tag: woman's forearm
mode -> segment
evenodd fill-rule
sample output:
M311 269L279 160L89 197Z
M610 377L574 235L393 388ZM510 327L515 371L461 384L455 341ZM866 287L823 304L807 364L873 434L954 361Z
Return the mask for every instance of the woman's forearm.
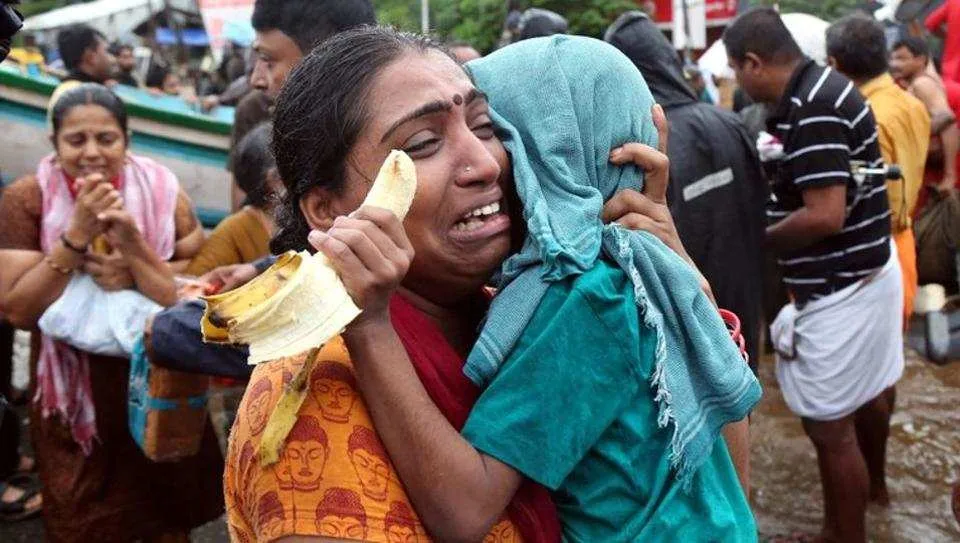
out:
M130 247L121 248L121 252L128 265L138 291L163 306L170 306L175 304L177 300L176 287L173 271L168 264L160 259L152 249L148 247L141 238L136 244Z
M743 420L728 424L723 429L723 434L730 456L732 460L745 495L749 501L750 491L750 465L749 442L749 418L744 418Z
M5 291L0 300L0 307L8 320L18 328L27 329L34 328L42 315L62 294L72 276L56 270L45 260L47 256L35 251L4 251L11 253L24 253L17 256L31 263L26 271L8 285L3 285ZM56 265L66 269L70 267L79 267L82 263L82 257L74 254L64 247L56 247L50 255Z
M192 260L188 259L183 260L174 260L167 263L171 271L174 275L185 274Z
M500 517L521 482L521 476L511 468L479 452L456 431L432 401L420 381L392 325L386 321L364 324L362 329L348 330L345 336L363 396L372 415L377 431L385 445L418 514L434 538L447 541L480 540Z
M188 262L199 253L203 246L205 241L205 235L201 226L197 223L197 227L190 233L176 241L174 249L174 254L172 260L176 262L183 261Z

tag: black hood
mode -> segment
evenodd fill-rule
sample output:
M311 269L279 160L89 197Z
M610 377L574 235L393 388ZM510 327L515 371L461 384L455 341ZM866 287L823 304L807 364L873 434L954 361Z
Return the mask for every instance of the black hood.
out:
M657 102L665 108L669 108L697 101L696 95L684 80L681 60L672 45L645 13L638 11L630 11L620 16L607 30L603 39L621 51L635 64L642 74Z
M522 40L540 37L550 36L556 34L566 34L568 30L568 22L564 17L557 13L549 10L538 8L529 8L523 13L519 22L519 36L518 40Z

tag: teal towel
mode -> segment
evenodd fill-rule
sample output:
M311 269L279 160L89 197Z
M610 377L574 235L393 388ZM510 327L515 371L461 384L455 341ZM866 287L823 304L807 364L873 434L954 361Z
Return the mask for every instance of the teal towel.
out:
M628 58L605 42L584 37L554 36L521 41L467 65L479 88L489 96L492 118L512 159L514 179L529 233L520 252L508 258L494 280L498 290L478 340L465 365L464 373L482 388L489 384L534 314L551 282L586 272L603 255L621 267L631 279L642 323L656 332L658 340L656 367L651 386L655 387L661 428L672 425L671 460L680 477L685 479L708 457L722 425L743 418L761 397L760 385L740 355L717 311L701 289L697 275L682 259L651 234L601 224L602 204L623 188L642 189L643 175L635 166L619 167L609 163L609 150L631 141L656 146L657 137L651 111L654 101L640 73Z

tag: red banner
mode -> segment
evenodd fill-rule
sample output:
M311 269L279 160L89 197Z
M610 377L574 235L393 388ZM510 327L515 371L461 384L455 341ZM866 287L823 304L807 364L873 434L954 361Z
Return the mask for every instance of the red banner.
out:
M706 18L708 22L716 22L728 20L736 16L738 4L738 0L687 0L690 2L705 2ZM659 23L668 23L672 22L673 18L672 0L656 0L656 9L655 20Z

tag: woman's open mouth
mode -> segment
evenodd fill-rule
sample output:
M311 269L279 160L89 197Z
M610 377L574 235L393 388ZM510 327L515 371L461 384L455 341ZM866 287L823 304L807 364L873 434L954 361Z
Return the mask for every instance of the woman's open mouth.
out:
M487 238L508 230L510 225L510 219L505 213L501 212L502 204L498 201L477 208L467 213L452 226L451 235L459 241L475 241Z
M98 166L81 166L79 172L79 177L86 177L94 174L98 174L106 176L106 167Z

